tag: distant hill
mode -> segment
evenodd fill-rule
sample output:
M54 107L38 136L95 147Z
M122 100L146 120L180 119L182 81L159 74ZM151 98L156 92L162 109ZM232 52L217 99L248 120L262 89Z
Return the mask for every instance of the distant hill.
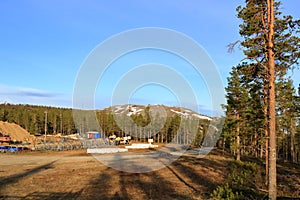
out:
M99 111L111 112L115 114L125 114L128 116L141 114L141 115L145 114L147 107L155 108L160 109L164 109L164 111L166 111L167 116L173 117L177 115L184 118L188 119L192 119L192 118L196 119L208 120L212 120L212 118L195 112L190 109L178 107L171 107L163 105L147 105L149 106L137 105L130 104L126 105L121 105L109 107Z

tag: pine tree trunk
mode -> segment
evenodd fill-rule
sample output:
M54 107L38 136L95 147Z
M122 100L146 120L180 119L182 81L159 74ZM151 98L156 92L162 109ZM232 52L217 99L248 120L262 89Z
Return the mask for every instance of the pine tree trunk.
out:
M290 143L291 142L290 146L291 156L291 161L295 163L296 161L294 146L295 144L294 145L295 141L294 143L295 137L295 129L293 117L291 117L290 125L291 135L291 139Z
M237 149L236 156L236 160L239 161L240 161L241 154L240 143L240 126L238 121L237 126L237 131L236 129L237 133L237 146L236 151ZM239 116L238 112L236 116L237 120L239 120Z
M265 170L266 174L265 181L265 185L268 186L269 174L269 141L269 136L268 121L268 117L265 117L265 150ZM268 98L269 94L268 93L269 91L267 86L264 86L264 105L265 103L264 110L264 115L267 116L268 116ZM268 73L268 68L267 71L266 69L267 73Z
M56 118L56 115L54 115L53 126L53 133L56 134L57 133L56 129L57 131L57 127L56 120L57 122Z
M269 182L268 186L269 198L271 200L276 200L277 193L276 186L276 130L276 117L275 102L276 104L275 97L275 75L274 48L274 0L267 0L268 10L268 24L269 28L268 33L268 42L267 46L268 52L268 61L267 65L269 70L269 79L268 81L269 85L268 90L269 88L269 100L268 105L269 109L268 110L269 114L268 116L269 144Z
M139 132L140 133L139 140L140 142L142 139L142 127L140 127Z
M239 161L240 161L240 155L241 157L240 150L240 137L241 136L237 135L237 143L236 156L236 160Z
M282 157L283 161L286 161L285 152L286 152L285 143L285 139L284 128L282 131L281 137L282 137L281 141L282 145L281 143L282 147Z
M262 159L263 158L264 146L261 142L260 147L260 158ZM261 134L261 140L263 140L264 136L265 135Z
M269 134L267 133L269 133L267 129L265 131L266 140L265 143L265 164L266 168L265 166L266 174L266 186L268 186L269 174L269 159L268 161L269 157L269 136L268 138Z
M258 157L259 151L258 143L257 142L257 136L258 138L256 130L254 136L254 141L255 153L255 157Z
M165 136L165 142L167 145L168 141L168 131L167 129Z
M236 160L239 161L240 161L241 154L240 143L240 125L239 120L240 116L239 113L239 109L236 114L237 126L236 130L237 134L237 144L236 151L237 149L236 156ZM236 100L238 101L239 99L238 94L236 94Z

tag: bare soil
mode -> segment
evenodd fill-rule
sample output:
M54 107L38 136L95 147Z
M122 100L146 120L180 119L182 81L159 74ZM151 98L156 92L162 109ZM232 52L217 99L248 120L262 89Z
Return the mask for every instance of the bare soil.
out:
M228 165L232 160L229 155L222 155L222 152L216 151L203 158L196 158L192 156L183 156L168 166L159 170L146 173L129 173L115 170L103 164L90 155L86 154L86 150L76 150L72 151L51 152L49 151L40 152L13 153L4 153L0 154L0 199L103 199L205 199L209 199L211 192L219 185L225 182ZM298 171L295 171L296 176L291 176L299 182ZM289 170L282 172L290 174ZM280 171L286 169L281 166ZM282 177L284 181L288 181Z
M29 134L29 132L24 129L20 126L14 123L11 123L0 121L0 133L9 135L12 139L12 140L16 141L27 142L31 142L34 140L34 136Z

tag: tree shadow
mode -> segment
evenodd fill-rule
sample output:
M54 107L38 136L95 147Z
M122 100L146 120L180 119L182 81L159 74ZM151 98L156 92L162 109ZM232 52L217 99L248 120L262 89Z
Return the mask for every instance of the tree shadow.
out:
M278 163L277 166L277 184L279 188L280 186L281 191L278 191L281 193L283 197L277 198L280 199L297 199L298 198L293 198L285 197L283 195L284 193L286 197L287 196L297 196L300 200L300 192L299 188L300 184L300 165L295 164L291 163Z
M211 193L218 185L218 181L212 180L216 177L207 177L207 174L200 174L195 171L195 168L184 164L186 161L190 165L199 165L207 170L213 170L211 171L219 170L218 173L224 173L228 167L229 161L215 161L208 159L198 158L186 156L187 157L182 157L175 161L170 165L165 165L166 167L157 171L152 171L145 173L131 173L119 171L118 173L119 179L119 191L115 193L114 199L194 199L199 198L202 194L205 198L209 198ZM184 189L176 187L180 184ZM138 192L140 193L132 191L134 190L140 191ZM139 166L131 166L135 168Z
M107 167L106 169L101 172L98 176L98 177L93 178L89 183L84 186L83 186L81 194L79 198L78 199L92 200L93 199L101 199L105 200L112 199L119 199L119 195L113 192L115 185L112 180L114 176L118 173L117 171L111 168Z
M143 199L181 199L183 200L194 199L190 193L181 191L176 186L172 181L168 180L168 177L162 176L164 172L167 168L164 168L157 171L151 171L150 167L149 170L151 172L139 173L133 173L121 171L116 170L109 167L100 173L98 177L92 180L83 190L79 199ZM178 179L175 174L170 173L171 178L174 179L174 176ZM134 166L134 162L132 168L137 168L140 166Z
M217 171L218 170L223 172L230 167L229 166L230 161L228 160L224 160L220 161L211 159L204 157L205 158L200 158L188 156L182 156L175 162L173 164L181 163L183 164L188 163L192 165L198 165L209 170Z
M4 188L6 186L17 182L21 179L26 177L37 173L41 171L53 168L53 164L57 161L55 159L55 161L42 165L27 171L22 173L16 174L6 177L4 177L0 178L0 189Z
M198 165L202 167L200 168L206 168L206 170L214 170L215 168L219 168L220 172L225 172L227 167L208 159L194 159L192 162L190 157L186 157L173 163L168 168L177 176L182 177L180 178L183 182L187 182L190 187L194 189L194 190L199 193L200 191L205 198L209 198L213 190L216 189L219 184L217 178L221 178L219 177L210 177L210 174L206 173L206 174L198 172L197 168L186 165L185 162L189 162L193 165ZM184 160L184 162L181 161ZM222 175L221 173L220 176Z
M0 199L20 199L25 200L29 199L40 200L51 200L55 199L62 200L70 200L77 199L80 197L82 190L81 191L75 192L34 192L29 194L25 196L0 196Z

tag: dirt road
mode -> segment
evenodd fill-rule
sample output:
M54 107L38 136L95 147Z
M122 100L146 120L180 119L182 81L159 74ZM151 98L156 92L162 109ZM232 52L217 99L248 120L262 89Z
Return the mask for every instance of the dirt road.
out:
M86 154L84 150L77 151L55 152L37 152L14 154L0 154L0 199L105 199L205 199L209 197L211 191L223 182L226 170L226 161L218 162L222 157L215 156L213 160L212 155L199 159L195 159L191 157L182 157L168 166L159 170L146 173L129 173L115 170L103 164L90 155Z

